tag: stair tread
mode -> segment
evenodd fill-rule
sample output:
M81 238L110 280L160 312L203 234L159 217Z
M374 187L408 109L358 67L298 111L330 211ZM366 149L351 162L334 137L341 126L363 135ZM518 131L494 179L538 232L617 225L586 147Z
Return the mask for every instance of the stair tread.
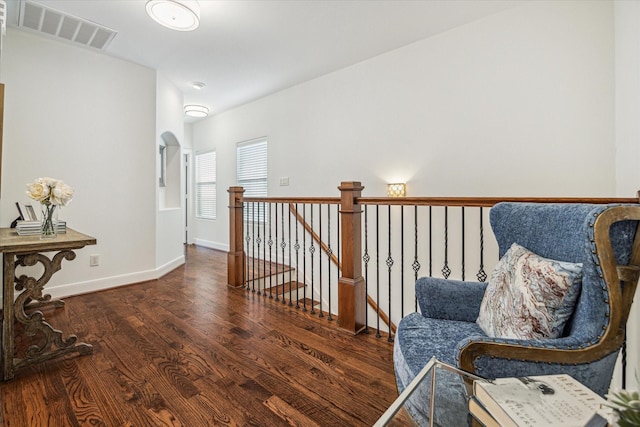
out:
M246 261L248 270L248 276L254 280L258 279L262 279L271 275L275 275L293 270L292 266L261 260L263 259L247 257Z
M284 292L295 291L296 289L303 288L306 284L299 282L292 281L294 282L288 282L275 286L269 287L265 287L264 292L267 293L270 291L274 293L282 294L284 288Z
M298 301L300 305L312 306L316 306L319 305L320 302L316 300L314 300L310 298L302 298L298 300Z

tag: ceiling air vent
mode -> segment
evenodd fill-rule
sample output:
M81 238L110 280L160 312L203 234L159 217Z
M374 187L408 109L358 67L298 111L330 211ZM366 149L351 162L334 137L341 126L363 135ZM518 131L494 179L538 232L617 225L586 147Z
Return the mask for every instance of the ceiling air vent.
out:
M28 0L22 0L20 7L20 12L18 26L23 29L53 38L60 39L84 46L104 51L118 32L103 26L75 16L70 15Z

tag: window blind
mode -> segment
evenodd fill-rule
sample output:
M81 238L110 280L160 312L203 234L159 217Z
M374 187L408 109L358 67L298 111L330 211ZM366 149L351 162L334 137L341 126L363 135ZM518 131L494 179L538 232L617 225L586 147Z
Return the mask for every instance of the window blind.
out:
M244 197L267 197L267 141L265 137L261 139L238 144L237 149L237 184L245 189Z
M245 189L244 197L267 197L267 168L268 164L267 151L268 146L266 137L237 144L237 185L241 186ZM264 203L257 206L253 206L251 211L245 207L244 213L244 217L246 221L256 220L263 223L265 220Z
M216 182L216 151L210 151L208 152L196 154L195 159L195 175L196 197L196 217L206 219L216 219L216 205L217 201Z

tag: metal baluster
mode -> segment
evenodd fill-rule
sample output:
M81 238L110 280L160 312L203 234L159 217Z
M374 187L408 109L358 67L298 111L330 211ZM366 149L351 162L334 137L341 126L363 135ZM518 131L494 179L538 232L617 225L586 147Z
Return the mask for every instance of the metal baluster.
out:
M341 234L340 227L341 229L340 209L340 205L336 205L336 213L337 235L337 262L338 260L336 283L339 283L339 279L341 275Z
M461 244L462 256L461 261L462 265L461 278L464 282L465 278L465 206L461 207L461 226L462 240Z
M261 295L260 284L263 280L260 274L260 259L259 257L260 253L261 241L260 224L259 220L260 212L260 202L257 202L258 211L257 216L258 221L256 221L257 233L256 245L257 245L257 267L258 289L258 295Z
M316 313L315 309L315 305L313 299L315 297L314 284L315 279L314 272L314 253L315 251L313 235L310 235L310 245L309 250L310 254L311 274L311 297L312 301L311 305L312 305L310 313L312 314ZM310 204L310 227L313 233L313 204Z
M451 272L451 271L448 265L448 206L445 206L445 228L444 232L445 242L444 265L441 271L442 271L443 276L446 280L448 278Z
M243 206L246 210L246 217L244 214L245 212L243 211L243 218L246 224L246 232L245 239L246 245L245 245L247 256L243 257L245 259L246 275L246 281L245 285L247 290L249 290L249 281L252 280L250 275L249 262L248 257L251 239L250 234L250 223L249 219L250 215L249 208L249 203L244 203Z
M291 262L292 264L291 247L291 210L289 205L288 214L288 244L289 266L289 301L288 305L293 307L292 300L292 279ZM296 285L297 287L297 282Z
M622 344L621 353L621 368L622 382L621 380L622 389L626 389L626 380L627 374L626 376L627 368L627 351L626 328L626 324L625 326L625 337Z
M282 238L281 242L282 256L282 271L283 275L282 280L282 303L284 304L286 303L285 292L285 288L286 274L284 270L285 266L286 266L285 261L285 253L286 245L285 241L284 218L284 202L281 205L281 228L282 226L281 234Z
M433 254L432 247L433 240L432 225L432 206L429 206L429 276L433 278L433 261L432 252Z
M404 317L404 205L400 205L401 237L400 235L401 243L400 247L401 249L401 263L400 270L401 292L401 318Z
M368 252L368 205L364 205L364 215L365 217L364 222L365 242L365 246L364 250L363 259L365 267L365 302L364 300L365 307L368 307L368 303L367 299L368 295L368 264L370 260L370 256ZM365 333L370 333L369 329L368 320L368 309L365 309Z
M480 207L480 265L479 270L476 276L479 282L485 282L487 278L487 274L484 270L484 263L483 259L484 253L484 240L483 217L483 209L484 208Z
M275 202L275 242L276 246L275 251L275 273L277 276L278 272L278 207L279 203ZM276 278L275 295L275 301L279 301L278 285L278 281Z
M340 206L336 204L336 215L337 221L336 219L337 227L337 258L338 264L337 279L339 282L339 279L341 275L341 225L340 210Z
M267 228L266 230L267 225L266 220L266 202L262 202L262 209L261 222L263 225L263 236L264 240L263 249L263 265L264 277L263 296L266 296L267 278L266 253L266 248L267 244L266 240Z
M391 323L391 294L392 268L394 261L391 255L391 242L392 238L391 233L391 205L388 205L388 255L386 260L386 264L388 268L388 313L389 323ZM391 326L389 325L388 343L393 341L392 336Z
M259 281L259 280L259 276L257 276L255 251L256 241L256 228L255 213L256 215L255 208L255 202L251 202L251 206L252 210L251 209L252 227L252 272L253 276L252 287L252 292L255 293L256 281ZM258 283L259 288L259 282Z
M377 317L376 330L376 338L381 338L380 331L380 297L379 292L380 282L379 247L379 205L376 204L376 313Z
M414 260L412 264L412 267L414 271L414 284L418 279L418 273L421 266L418 260L418 208L417 204L414 208ZM414 294L414 309L416 312L418 311L417 300Z
M242 205L242 219L246 224L244 237L245 241L245 254L242 258L243 268L244 273L245 271L244 281L244 285L242 286L246 289L249 289L249 260L247 259L249 252L249 223L248 219L249 215L249 207L245 201Z
M319 241L319 254L318 259L319 265L318 270L319 268L319 311L318 316L322 318L323 316L324 318L323 309L322 293L323 287L322 260L322 251L323 253L322 246L322 204L319 204L318 207L319 214L318 212L319 231L318 235Z
M298 232L299 226L298 221L296 221L295 234L295 246L294 244L296 263L295 261L296 267L296 308L298 309L300 308L299 301L299 250L300 248ZM299 215L298 207L298 203L296 203L295 206L296 215Z
M303 227L303 234L302 232L303 242L302 246L303 250L303 278L304 282L303 293L303 311L307 312L306 302L307 304L306 289L306 276L307 278L306 269L306 256L305 252L306 244L306 231ZM306 224L306 204L303 204L303 223Z
M268 216L269 232L269 238L268 242L269 250L269 298L273 300L272 289L272 285L273 287L272 281L273 277L272 270L273 266L272 257L272 248L273 244L272 235L272 205L273 204L269 203L269 212Z
M328 231L327 232L327 245L328 267L327 273L328 275L328 313L327 320L331 321L333 320L331 312L331 263L332 265L331 258L332 253L331 244L331 215L330 211L331 205L327 204L328 223L327 224Z

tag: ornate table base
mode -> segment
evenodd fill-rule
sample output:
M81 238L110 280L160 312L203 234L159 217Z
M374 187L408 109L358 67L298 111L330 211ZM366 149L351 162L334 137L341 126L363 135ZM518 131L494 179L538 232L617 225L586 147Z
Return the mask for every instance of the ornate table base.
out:
M77 256L72 250L64 249L55 254L51 259L39 252L14 251L5 251L3 257L4 276L3 297L2 352L0 356L2 380L12 379L17 369L70 353L89 354L93 352L93 347L86 343L78 343L75 334L64 338L62 331L56 329L45 321L43 313L39 309L46 306L52 306L56 308L64 307L64 302L60 300L51 300L51 295L43 294L44 287L55 272L60 271L63 259L72 260ZM31 338L28 347L16 355L15 335L17 323L21 326L24 335ZM16 267L32 267L39 264L45 269L40 278L36 278L25 275L16 276Z

